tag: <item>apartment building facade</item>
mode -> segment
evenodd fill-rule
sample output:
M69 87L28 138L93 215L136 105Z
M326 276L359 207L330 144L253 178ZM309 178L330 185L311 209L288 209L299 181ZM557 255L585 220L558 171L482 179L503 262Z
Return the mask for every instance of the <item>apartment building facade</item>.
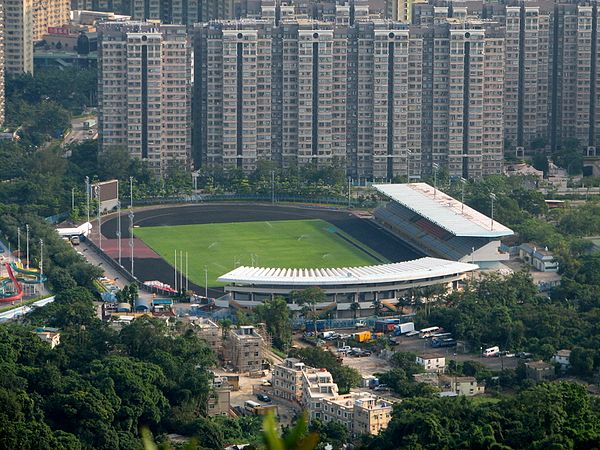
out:
M158 20L164 23L173 24L181 24L191 27L196 23L206 22L215 19L226 19L244 17L250 12L248 9L248 1L238 0L131 0L131 11L129 12L135 20Z
M148 162L150 168L158 175L164 175L173 166L189 169L191 165L191 134L189 125L191 120L191 47L184 25L161 25L145 22L105 22L98 26L98 77L99 131L101 151L119 147L126 148L131 156Z
M416 180L424 173L432 173L434 163L448 166L451 175L476 178L501 172L503 155L503 84L504 38L498 24L472 20L445 20L435 27L412 27L407 24L371 18L361 10L338 5L334 21L322 21L297 17L292 9L273 14L270 8L264 18L233 21L216 21L196 26L194 36L196 62L194 106L194 154L197 165L254 170L259 160L271 160L284 168L306 165L337 165L346 169L349 176L373 179L391 179L398 176Z
M5 91L4 74L5 70L4 51L4 8L3 4L0 4L0 128L4 124L5 116Z
M59 27L68 23L70 19L70 0L34 0L33 5L33 41L36 42L43 40L48 31L48 27Z
M33 34L34 0L4 0L4 66L5 72L10 74L29 73L33 74Z
M287 358L282 363L275 366L272 375L273 395L291 401L296 402L303 408L307 409L311 420L318 419L326 423L333 421L341 423L354 435L367 433L372 434L377 434L386 427L391 419L392 403L368 393L362 392L354 392L344 395L339 395L337 384L333 380L331 373L324 369L308 367L295 358Z
M597 108L600 101L600 88L597 72L599 66L598 1L538 0L524 3L510 0L489 2L454 2L449 6L444 2L433 0L426 4L414 4L413 21L415 25L428 26L445 21L467 17L481 19L485 22L494 21L504 28L504 81L503 100L504 136L507 150L514 151L519 158L523 152L545 150L554 151L570 140L576 139L588 156L596 156L600 131L600 113Z

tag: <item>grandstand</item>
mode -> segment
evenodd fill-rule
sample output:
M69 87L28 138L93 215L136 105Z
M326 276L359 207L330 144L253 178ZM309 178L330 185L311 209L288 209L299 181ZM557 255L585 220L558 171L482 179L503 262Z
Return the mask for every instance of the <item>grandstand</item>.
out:
M512 230L433 187L425 183L412 183L408 184L380 184L372 186L390 200L375 210L374 220L385 229L409 244L431 256L449 259L457 261L477 263L480 267L491 266L499 261L508 259L509 255L500 251L500 238L514 234Z
M440 285L452 289L471 272L478 269L477 265L428 257L396 263L359 267L300 269L252 267L241 266L219 277L219 281L226 283L225 290L228 295L228 305L245 309L251 309L268 299L278 296L284 298L293 312L301 311L301 306L294 301L293 291L314 287L322 288L326 300L316 305L316 309L322 314L328 311L335 312L335 318L369 317L374 313L374 300L379 300L383 306L395 311L397 300L408 290L427 286ZM352 311L352 306L356 303L359 311Z

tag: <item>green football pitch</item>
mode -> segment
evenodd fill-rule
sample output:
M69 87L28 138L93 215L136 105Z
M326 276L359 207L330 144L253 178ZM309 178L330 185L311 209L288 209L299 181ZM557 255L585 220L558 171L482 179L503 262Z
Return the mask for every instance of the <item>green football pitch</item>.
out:
M205 284L205 266L208 270L208 281L210 286L223 285L215 279L239 265L268 267L297 268L351 267L387 262L382 256L350 237L328 222L320 220L292 220L286 221L225 223L173 226L147 227L135 228L135 236L141 239L173 266L176 250L188 253L188 271L190 280L201 286Z

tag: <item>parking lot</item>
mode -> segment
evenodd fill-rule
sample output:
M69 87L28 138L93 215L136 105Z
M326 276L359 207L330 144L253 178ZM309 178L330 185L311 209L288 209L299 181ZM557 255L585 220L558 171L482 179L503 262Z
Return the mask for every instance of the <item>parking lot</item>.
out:
M484 358L477 352L471 352L469 348L463 343L459 341L457 347L435 348L431 348L431 339L422 339L417 336L408 337L406 336L400 336L393 338L398 344L391 347L393 352L410 352L418 354L422 354L433 355L446 358L447 364L449 360L464 361L476 361L493 371L497 371L505 369L513 369L517 367L519 359L514 357L494 357ZM345 356L342 363L357 369L363 375L372 375L373 373L382 372L390 368L388 361L376 355L364 357ZM335 353L336 345L340 347L346 345L352 347L357 345L352 338L351 339L339 340L327 341L325 346ZM295 345L303 347L309 345L305 341L301 339L301 335L297 335L294 341ZM350 335L354 330L331 330L337 333L344 335Z

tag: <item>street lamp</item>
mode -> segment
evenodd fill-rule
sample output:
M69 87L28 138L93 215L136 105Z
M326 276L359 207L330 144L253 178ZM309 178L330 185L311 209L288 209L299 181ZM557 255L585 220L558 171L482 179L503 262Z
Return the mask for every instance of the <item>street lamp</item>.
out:
M101 223L101 187L99 183L95 185L95 188L97 201L98 203L97 219L98 227L98 245L101 251L102 249L102 244Z
M129 177L130 185L130 203L129 208L132 209L133 203L133 176L131 176Z
M437 189L437 172L439 168L439 166L437 163L433 163L432 165L434 172L434 198L436 197Z
M494 200L496 200L496 196L494 193L490 193L491 205L491 230L493 230L494 222Z
M461 187L461 214L464 214L464 196L465 186L467 182L467 180L462 177L460 177Z
M89 224L90 220L90 187L89 176L86 176L85 179L86 187L86 191L87 211L87 221Z
M27 269L29 269L29 226L30 225L26 224L26 253L27 265Z
M133 278L134 276L134 249L133 232L134 214L132 210L130 210L128 217L129 217L130 223L130 236L129 243L131 254L131 274Z
M276 203L275 202L275 172L273 169L271 172L271 182L272 204Z
M117 222L118 228L116 233L118 240L118 261L120 266L122 266L122 255L121 234L121 203L118 199L117 204L118 224Z
M43 277L43 246L44 244L43 239L41 239L39 240L40 246L40 259L39 268L41 277Z
M205 276L205 297L208 298L208 269L206 265L204 266Z
M352 178L350 177L348 177L348 207L352 206L351 205L351 186Z

